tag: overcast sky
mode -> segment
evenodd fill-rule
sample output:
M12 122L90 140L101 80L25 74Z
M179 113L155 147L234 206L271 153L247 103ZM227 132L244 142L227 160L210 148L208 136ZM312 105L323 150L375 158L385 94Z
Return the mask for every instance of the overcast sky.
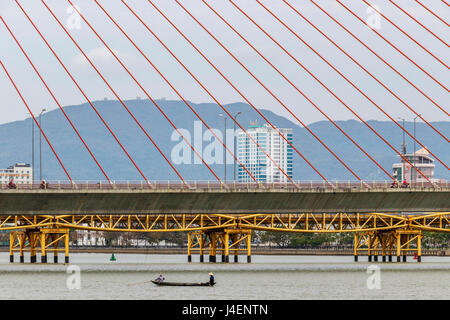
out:
M199 0L179 0L184 6L212 32L282 101L307 124L325 118ZM429 121L449 121L448 117L338 26L308 0L288 0L303 14L327 34ZM220 13L295 84L334 119L343 120L356 118L226 0L207 1ZM365 119L388 120L385 116L253 0L235 0L249 15ZM322 55L332 63L395 118L402 117L412 122L414 114L410 111L290 9L280 0L261 0ZM238 64L172 0L154 0L155 4L190 38L257 107L269 109L281 115L288 115L282 106ZM0 12L23 46L63 106L86 102L13 0L0 0ZM119 0L98 0L102 4L186 99L196 102L212 102L211 98L199 87ZM91 100L114 97L50 14L40 0L19 0ZM244 101L189 45L146 0L126 0L129 4L222 103ZM89 21L153 97L180 100L177 96L92 0L73 1ZM131 99L144 94L108 52L83 21L77 29L77 19L66 0L46 0L47 4L64 23L79 44L89 55L122 99ZM448 111L449 95L444 89L388 45L369 28L350 14L335 1L317 0L317 2L433 99ZM56 109L56 105L2 23L0 23L0 58L8 69L33 111L38 114L41 108ZM381 17L379 31L445 86L449 86L449 70ZM449 48L392 5L388 0L370 0L385 14L445 63L450 64ZM24 119L28 116L25 107L3 71L0 68L0 123ZM445 41L450 42L449 28L412 0L395 0L406 10ZM363 2L358 0L342 1L365 20L376 19ZM441 0L422 0L441 17L449 19L450 9Z

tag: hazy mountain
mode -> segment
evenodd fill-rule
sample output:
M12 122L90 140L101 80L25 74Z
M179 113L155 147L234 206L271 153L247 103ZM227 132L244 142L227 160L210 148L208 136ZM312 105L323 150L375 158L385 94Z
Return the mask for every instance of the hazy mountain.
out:
M115 101L98 101L94 104L149 180L179 179L167 163L119 102ZM69 106L64 109L112 180L141 180L140 175L88 104ZM74 180L95 180L104 179L103 175L70 126L59 109L44 114L42 118L43 127L51 142ZM303 128L287 119L267 110L261 110L264 115L278 127L293 128L294 145L327 179L338 180L356 179L334 157ZM329 122L323 121L311 124L309 128L313 131L363 179L389 179L377 166ZM32 124L30 119L0 125L0 169L17 162L31 162L31 132ZM126 104L170 160L173 148L180 142L171 140L174 129L149 100L128 100ZM393 162L398 161L398 156L362 123L353 120L336 122L390 173ZM194 122L199 120L182 101L156 101L177 127L189 130L192 143L202 141L201 134L194 133ZM445 163L450 163L450 149L447 143L424 123L416 123L417 137ZM67 178L44 139L42 139L43 161L43 178L50 180L63 180ZM225 120L218 115L224 111L214 104L191 104L208 125L223 131ZM402 138L401 130L393 122L377 121L368 121L372 126L396 148L400 150ZM216 180L210 171L203 164L175 165L184 178L190 180ZM242 111L237 120L246 128L253 120L258 119L258 124L263 124L262 120L250 106L242 103L235 103L225 107L232 115ZM294 180L320 180L320 178L308 164L294 151ZM39 133L35 125L35 176L39 178ZM436 161L435 177L450 178L448 170ZM434 126L446 135L450 132L450 122L433 122ZM224 169L222 165L212 164L211 168L222 178ZM228 180L233 178L233 166L228 164L227 172ZM407 139L408 152L413 150L412 139ZM210 141L203 141L203 151L207 152ZM406 126L408 130L413 131L413 122L407 122ZM228 129L233 129L233 123L229 118L227 124ZM203 125L202 132L208 131ZM220 158L220 154L214 155Z

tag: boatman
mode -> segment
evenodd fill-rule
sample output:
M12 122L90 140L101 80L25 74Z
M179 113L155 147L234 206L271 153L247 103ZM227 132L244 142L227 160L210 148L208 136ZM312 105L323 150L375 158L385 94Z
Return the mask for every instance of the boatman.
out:
M209 283L211 286L215 284L214 274L211 272L209 274L210 278Z

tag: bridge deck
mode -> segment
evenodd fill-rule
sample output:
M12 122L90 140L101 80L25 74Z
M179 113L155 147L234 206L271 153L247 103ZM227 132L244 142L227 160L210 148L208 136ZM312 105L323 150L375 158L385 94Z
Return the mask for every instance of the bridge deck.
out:
M93 215L110 214L250 214L255 213L274 214L287 213L368 212L450 212L450 188L397 188L340 188L336 189L316 188L273 188L237 189L194 188L190 189L184 188L173 189L155 188L91 189L87 188L69 189L60 189L20 189L0 190L0 215L31 215L48 214L52 215L69 214Z

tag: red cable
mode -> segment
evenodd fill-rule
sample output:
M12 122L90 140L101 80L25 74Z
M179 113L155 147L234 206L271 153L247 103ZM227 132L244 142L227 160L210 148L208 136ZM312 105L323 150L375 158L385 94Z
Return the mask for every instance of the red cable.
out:
M434 100L421 90L409 80L395 68L368 46L353 33L341 23L338 21L324 9L315 2L311 0L311 2L342 28L348 33L356 40L373 54L390 68L419 92L448 116L450 116L450 114L445 110L436 102Z
M449 27L449 24L441 18L430 9L424 5L424 4L417 0L415 0L415 1L429 12L438 19ZM448 7L450 5L447 2L443 1Z
M305 20L319 32L331 42L341 51L367 73L375 80L379 83L410 110L432 128L439 134L448 142L450 141L440 132L436 129L429 123L419 114L407 104L399 97L393 92L377 78L374 76L365 68L352 57L343 49L332 40L319 29L315 25L292 6L285 0L282 0L291 8L301 17ZM437 159L443 164L441 160L438 158L419 141L404 128L397 123L394 119L385 113L386 115L414 140Z
M293 59L309 73L317 81L330 93L339 101L350 111L356 116L389 146L399 155L413 167L431 183L426 176L425 176L414 166L400 153L390 144L375 130L356 113L349 106L324 84L307 69L294 57L282 46L260 26L252 19L238 6L231 0L229 0L234 6L254 24L265 34L274 42L287 54ZM256 1L267 10L279 21L299 39L313 51L323 60L353 86L371 102L376 105L370 98L361 91L350 81L332 65L310 46L300 37L279 19L257 0Z
M207 7L213 12L231 29L245 42L263 59L279 74L298 92L306 99L321 113L338 129L348 138L363 152L383 170L384 170L376 161L349 136L325 113L303 92L289 79L277 68L258 50L244 37L236 29L205 1L202 0ZM362 181L353 171L349 169L345 163L336 155L319 139L316 136L290 109L286 110L317 139L321 143L359 180Z
M445 1L446 0L441 0L442 2L448 6L450 6L450 4Z
M369 28L374 32L386 42L407 59L423 72L427 75L444 89L448 92L450 92L446 87L415 62L394 45L377 31L373 28ZM351 10L343 4L338 0L336 0L337 2L354 16L362 23L365 25L367 24L357 15ZM314 3L314 0L310 1Z
M449 68L447 64L446 64L440 59L421 44L406 32L401 28L385 15L378 10L378 9L374 7L369 3L365 0L361 0L370 7L377 12L397 29L405 35L412 41L415 43L439 62L446 67Z
M1 16L0 17L0 18L3 23L15 41L26 58L50 94L74 130L84 145L103 174L110 184L112 183L111 181L89 148L79 133L66 113L53 93L32 62L29 57L24 50L17 39Z
M180 29L173 24L171 20L166 17L152 1L148 0L149 3L171 24L173 28L177 30L184 39L205 59L221 76L254 110L270 125L275 129L278 133L293 149L297 151L302 158L313 168L315 172L319 174L321 178L329 184L333 189L334 186L326 180L322 174L301 154L271 122L254 106L232 82L205 56L184 34ZM256 142L251 136L247 134L250 138L266 155L295 186L295 184L292 180L279 166ZM234 122L245 132L238 122ZM197 21L187 10L186 11L193 19ZM223 108L225 112L229 115L228 111ZM213 35L209 33L213 38ZM180 6L182 5L178 3Z
M226 52L247 71L269 94L283 106L287 108L280 99L273 94L249 69L243 65L241 61L234 56L218 39L202 24L177 0L174 1L191 17L211 36ZM306 161L315 172L319 174L322 179L329 183L327 179L313 166L311 162L306 159L302 153L297 150L281 133L256 107L249 103L253 107L257 113L261 115L266 122L273 127L286 142ZM238 92L248 103L248 100L238 91ZM156 7L151 0L148 0L152 5Z
M235 155L224 143L200 116L184 98L179 92L167 79L160 71L150 60L136 44L128 35L117 23L105 9L95 0L95 2L116 26L141 54L155 70L166 82L182 100L197 117L207 128L216 138L233 157L244 169L256 183L258 181L254 177ZM158 40L162 43L156 35L152 33ZM124 4L128 7L125 1Z
M18 3L20 8L39 35L63 68L71 79L75 84L78 89L85 98L106 127L119 145L133 164L144 179L149 185L150 183L143 173L132 158L116 136L108 125L95 107L69 71L45 38L32 20L22 6Z
M44 1L41 1L62 28L77 47L83 55L95 70L118 100L119 100L123 107L127 110L130 115L138 125L147 137L157 149L166 161L171 167L177 175L183 182L186 186L187 185L184 179L165 155L161 150L156 143L150 136L133 114L128 108L123 101L117 94L107 81L95 66L89 58L81 48L62 24L59 20L54 14L53 12L47 5Z
M14 87L21 99L24 104L28 110L34 121L50 147L65 173L71 182L73 185L74 183L71 177L67 171L61 160L54 149L43 130L39 124L24 98L23 97L21 93L4 65L0 59L0 64L5 72L11 83Z
M426 30L436 38L448 47L450 46L444 40L438 36L428 28L416 19L410 14L400 6L393 1L394 0L389 0L392 4L400 10L409 17L422 27L422 28Z
M85 18L81 13L73 4L71 0L67 0L77 12L83 20L89 27L108 50L115 58L119 63L126 71L135 82L141 89L149 99L150 99L160 112L173 127L177 132L190 147L194 152L210 171L219 182L223 185L223 182L206 162L203 158L195 149L191 144L184 136L170 119L164 112L156 102L152 98L149 94L137 80L129 70L106 43L102 38L95 30L92 26ZM44 2L43 0L40 1Z

